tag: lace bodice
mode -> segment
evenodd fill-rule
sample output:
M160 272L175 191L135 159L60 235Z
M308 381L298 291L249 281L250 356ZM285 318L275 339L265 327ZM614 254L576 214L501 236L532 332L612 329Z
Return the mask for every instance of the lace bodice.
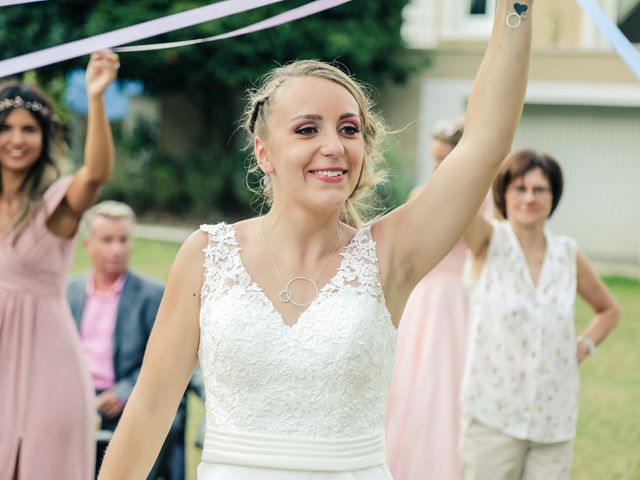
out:
M205 251L205 270L201 301L199 357L205 383L207 428L230 432L240 432L303 438L343 438L363 436L383 429L386 399L392 371L396 334L381 289L375 244L368 229L359 231L341 255L343 259L336 274L293 326L287 326L267 296L251 278L242 263L233 226L225 224L201 226L209 235L209 243Z

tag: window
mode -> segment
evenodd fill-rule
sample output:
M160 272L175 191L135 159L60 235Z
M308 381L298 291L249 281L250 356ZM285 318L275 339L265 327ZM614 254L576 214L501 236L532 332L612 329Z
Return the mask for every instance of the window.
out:
M495 11L495 0L443 0L444 6L444 19L443 38L450 40L484 40L490 35L493 18Z
M469 13L472 15L487 15L487 0L470 0L470 4Z

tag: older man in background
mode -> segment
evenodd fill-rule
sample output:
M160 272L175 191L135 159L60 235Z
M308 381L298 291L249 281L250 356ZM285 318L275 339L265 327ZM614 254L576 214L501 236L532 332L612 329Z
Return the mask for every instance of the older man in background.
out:
M135 221L135 214L129 206L115 201L104 201L87 211L83 220L84 247L91 260L92 266L90 271L71 280L68 287L68 300L79 331L89 369L97 396L96 409L101 421L101 430L114 431L138 377L146 346L163 294L163 286L157 282L138 275L128 270L128 263L131 250L131 234ZM185 403L184 398L165 442L148 479L180 480L184 478L184 453ZM99 443L96 467L96 475L99 470L106 445Z

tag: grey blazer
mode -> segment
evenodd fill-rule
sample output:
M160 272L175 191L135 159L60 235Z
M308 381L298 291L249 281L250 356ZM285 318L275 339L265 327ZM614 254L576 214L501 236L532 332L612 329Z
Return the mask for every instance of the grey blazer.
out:
M116 323L113 336L113 362L115 377L115 383L113 391L116 395L126 401L131 394L140 371L145 349L159 306L163 294L164 288L160 283L140 276L128 271L126 277L117 311ZM88 279L88 273L72 278L68 285L67 296L73 316L79 331L86 297L86 283Z

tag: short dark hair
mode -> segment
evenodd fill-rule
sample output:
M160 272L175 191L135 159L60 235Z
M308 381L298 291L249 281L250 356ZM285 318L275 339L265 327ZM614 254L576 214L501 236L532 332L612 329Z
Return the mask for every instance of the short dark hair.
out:
M557 161L548 154L537 152L531 149L524 149L512 153L503 163L493 183L493 196L495 206L506 220L507 216L505 196L508 187L513 181L523 176L530 171L534 169L539 168L548 180L551 188L552 198L552 205L549 217L553 214L561 198L563 191L563 176L562 171Z

